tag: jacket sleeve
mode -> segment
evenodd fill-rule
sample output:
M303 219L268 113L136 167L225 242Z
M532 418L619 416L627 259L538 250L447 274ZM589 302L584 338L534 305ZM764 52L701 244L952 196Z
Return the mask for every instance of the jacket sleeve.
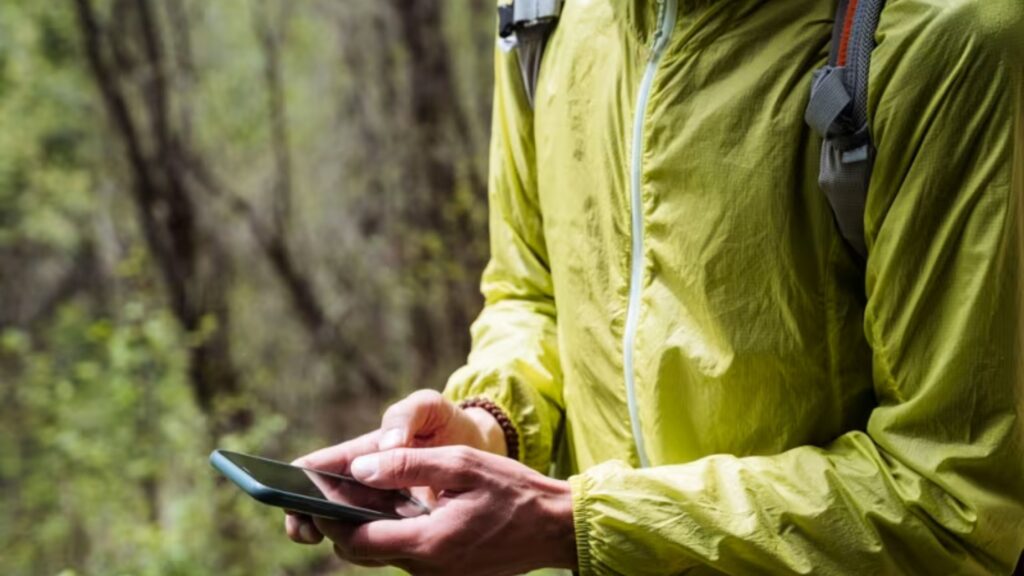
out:
M467 364L451 376L444 393L454 401L472 397L487 397L509 415L517 430L520 440L520 460L535 469L546 472L550 464L554 441L562 416L562 383L556 333L556 310L536 186L532 115L518 76L518 66L515 54L496 49L495 84L489 184L489 217L491 258L481 281L486 306L472 327L473 345Z
M864 431L851 431L824 447L802 446L778 455L759 457L712 456L687 464L638 470L610 461L571 478L581 574L662 574L711 569L734 574L794 573L835 574L1010 574L1024 546L1024 245L1024 120L1021 115L1020 55L1012 38L1023 38L1018 0L955 3L974 8L974 18L943 18L941 32L909 41L881 75L882 96L876 95L876 134L880 147L866 215L869 243L865 332L872 350L876 405Z

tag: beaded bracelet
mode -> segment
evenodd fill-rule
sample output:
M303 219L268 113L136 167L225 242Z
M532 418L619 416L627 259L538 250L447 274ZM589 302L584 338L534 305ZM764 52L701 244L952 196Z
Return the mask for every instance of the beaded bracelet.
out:
M514 460L518 460L519 450L519 438L514 426L509 418L501 408L488 399L480 397L476 397L463 400L457 405L462 409L473 408L473 407L483 409L493 416L498 423L504 435L507 451L507 455Z

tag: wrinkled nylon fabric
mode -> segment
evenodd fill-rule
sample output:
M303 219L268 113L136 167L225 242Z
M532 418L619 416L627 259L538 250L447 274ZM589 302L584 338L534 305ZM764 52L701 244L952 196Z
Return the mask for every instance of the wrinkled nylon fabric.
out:
M639 469L622 374L622 337L630 287L630 163L635 100L657 23L657 4L647 0L569 0L546 52L532 112L521 86L515 52L497 52L489 198L492 257L481 282L486 304L473 329L473 352L445 389L451 399L486 395L512 416L521 439L523 462L545 472L565 438L581 574L786 574L1010 573L1024 545L1024 174L1019 38L1024 37L1024 4L1016 0L888 0L871 66L870 113L878 154L865 208L866 272L843 243L816 181L821 140L802 122L812 72L827 59L835 5L818 0L681 0L675 30L654 79L642 139L643 278L634 361L639 420L651 467Z

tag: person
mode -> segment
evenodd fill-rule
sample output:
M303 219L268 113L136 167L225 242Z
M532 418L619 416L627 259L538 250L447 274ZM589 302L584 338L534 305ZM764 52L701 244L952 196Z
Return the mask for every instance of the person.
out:
M817 183L820 141L803 123L811 73L828 55L836 2L817 0L568 0L545 53L532 107L512 52L497 50L489 195L491 258L481 281L486 305L472 329L473 345L467 364L452 376L443 393L419 391L386 410L379 430L300 459L305 466L345 471L379 488L427 486L438 496L431 515L356 526L289 516L287 531L295 541L332 540L338 556L361 565L395 565L416 574L512 574L548 565L590 574L1008 574L1024 550L1024 94L1021 81L1024 4L1018 0L889 0L881 17L871 64L871 127L877 152L864 215L868 255L864 262L844 243ZM554 463L570 474L567 482L546 476Z

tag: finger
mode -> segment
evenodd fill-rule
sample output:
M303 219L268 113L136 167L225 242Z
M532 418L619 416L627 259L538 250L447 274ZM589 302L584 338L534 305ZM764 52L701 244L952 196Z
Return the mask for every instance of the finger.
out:
M417 501L429 510L434 508L437 506L438 500L436 492L429 487L423 486L418 487L411 487L409 490L410 495Z
M426 517L398 520L381 520L360 524L354 524L315 518L318 527L334 544L336 553L344 559L357 562L370 561L388 563L393 560L413 558L418 555L422 540L430 525Z
M323 535L316 527L310 517L305 515L295 513L290 511L286 513L285 522L286 532L291 540L297 543L304 544L317 544L323 540Z
M334 473L347 474L350 462L358 456L375 452L378 450L379 431L373 431L351 440L313 452L295 460L293 464L300 467Z
M446 426L455 414L456 407L435 390L419 390L387 409L383 415L381 427L382 433L379 444L380 450L411 446L417 437L428 437Z
M417 486L426 486L439 490L461 490L473 487L479 480L478 467L485 466L488 455L478 450L462 446L445 446L447 447L413 449L405 448L386 451L359 457L353 461L350 470L354 478L366 485L384 489L396 489Z

